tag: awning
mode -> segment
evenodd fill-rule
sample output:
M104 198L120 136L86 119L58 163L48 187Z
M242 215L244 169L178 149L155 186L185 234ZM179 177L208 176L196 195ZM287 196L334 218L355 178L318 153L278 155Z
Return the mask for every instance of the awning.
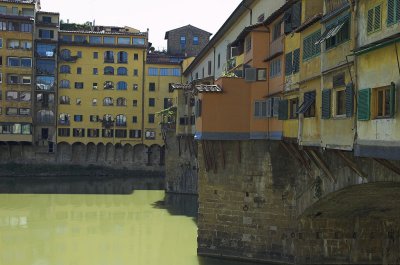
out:
M195 86L197 90L201 93L202 92L222 92L222 88L221 88L217 85L197 85Z
M315 101L316 94L314 90L313 92L308 92L304 94L304 99L303 103L299 106L297 113L299 114L303 114L309 110L309 109Z
M338 25L331 28L332 29L327 29L321 36L319 40L315 42L315 45L317 45L330 38L335 36L338 33L345 23L345 22L339 24Z

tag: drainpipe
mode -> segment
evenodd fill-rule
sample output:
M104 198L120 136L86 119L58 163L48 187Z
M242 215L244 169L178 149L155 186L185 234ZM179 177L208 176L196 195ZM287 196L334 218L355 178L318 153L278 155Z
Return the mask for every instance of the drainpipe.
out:
M146 62L145 56L146 58L146 53L147 49L144 49L143 52L142 73L142 116L141 114L142 118L141 127L142 128L141 137L142 145L144 142L144 123L145 113L144 115L145 110L144 106L145 88L145 73L146 69L145 68Z
M243 5L244 7L250 11L250 25L252 25L252 19L253 13L252 9L245 5Z
M355 76L353 86L354 93L355 99L355 107L353 111L354 116L353 121L354 136L354 140L353 142L355 143L358 137L357 118L357 114L358 114L357 110L358 104L357 106L358 94L358 68L357 57L354 53L354 59L353 57L354 65L354 70ZM359 2L360 1L356 0L354 2L353 11L353 15L354 13L352 24L354 25L353 28L353 37L354 41L353 46L353 50L356 50L358 47L358 13L359 15L358 8ZM351 75L351 71L350 73L350 77ZM347 60L347 55L346 58Z
M216 79L215 76L215 65L216 53L216 49L214 45L213 48L213 75L214 79L213 84L214 84Z

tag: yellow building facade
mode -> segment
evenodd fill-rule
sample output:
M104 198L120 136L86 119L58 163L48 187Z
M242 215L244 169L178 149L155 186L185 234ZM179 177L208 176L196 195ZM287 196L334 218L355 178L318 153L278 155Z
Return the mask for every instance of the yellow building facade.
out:
M121 28L110 31L60 31L59 57L58 68L58 111L57 115L58 125L57 143L64 142L71 144L78 142L83 143L123 145L128 144L135 145L144 142L144 123L142 115L144 95L144 69L146 57L147 39L147 33L131 32Z
M33 141L32 134L33 130L32 121L32 108L33 78L33 60L34 22L35 12L39 7L36 1L26 1L22 2L12 1L0 1L0 89L0 137L1 141L10 142L27 142L31 143Z

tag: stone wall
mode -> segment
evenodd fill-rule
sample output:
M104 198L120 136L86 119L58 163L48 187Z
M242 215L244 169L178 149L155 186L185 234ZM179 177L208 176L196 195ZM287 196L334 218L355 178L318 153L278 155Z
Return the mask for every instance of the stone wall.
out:
M49 153L47 147L18 144L13 145L9 144L0 145L0 163L7 163L12 162L28 164L40 163L41 164L61 164L80 165L84 166L91 165L107 167L111 167L117 169L127 169L159 171L164 171L165 155L164 148L157 145L153 145L149 147L141 144L133 146L129 145L123 145L101 144L97 145L91 144L86 145L78 143L72 145L65 143L61 143L57 145L54 153Z
M230 257L263 261L293 263L295 258L295 237L291 236L295 233L296 210L291 199L286 196L288 190L295 182L296 170L284 150L280 147L279 142L260 141L199 141L199 161L200 165L199 178L199 205L198 228L198 254L222 257Z
M174 132L168 132L167 137L165 171L166 169L166 191L172 193L193 194L197 194L198 173L197 154L197 144L191 136L176 136Z

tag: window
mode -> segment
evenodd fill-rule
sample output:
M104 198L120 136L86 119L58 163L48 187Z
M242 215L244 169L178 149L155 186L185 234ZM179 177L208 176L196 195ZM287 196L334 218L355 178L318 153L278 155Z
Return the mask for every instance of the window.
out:
M150 67L148 70L148 75L151 76L158 76L158 68L154 68Z
M55 89L55 77L53 76L37 76L36 79L36 89L39 90L44 90L51 91Z
M119 67L117 70L117 75L119 75L126 76L128 73L128 71L126 67Z
M118 138L126 138L127 136L127 130L117 129L115 131L115 137Z
M143 38L133 38L133 45L138 45L142 46L145 45L145 39Z
M128 56L127 52L121 51L119 51L117 57L118 55L118 63L128 63Z
M32 59L30 58L21 58L21 67L25 67L29 68L32 67Z
M92 106L97 106L97 99L92 99Z
M155 138L156 133L155 132L154 130L146 130L145 134L145 138L149 140L154 140Z
M77 56L78 58L82 58L82 51L77 51Z
M116 117L116 126L126 126L127 124L126 116L122 114L118 115Z
M132 119L132 123L137 123L137 119L138 121L137 116L133 116Z
M60 54L61 59L67 60L71 58L71 51L67 49L65 49L61 51Z
M94 59L98 59L98 52L93 52L93 57Z
M58 128L58 136L61 137L69 137L70 135L70 129L68 128Z
M182 49L185 48L186 44L186 37L185 36L181 36L180 39L180 45Z
M14 91L7 91L6 94L6 100L9 101L17 101L18 99L18 92Z
M181 76L181 72L179 68L173 68L172 71L172 76Z
M69 125L70 123L70 115L65 113L61 113L59 116L59 124L62 125Z
M37 112L37 121L40 123L53 123L54 121L54 116L55 118L53 111L49 110L41 110Z
M153 82L149 83L149 91L155 91L156 88L155 83L151 83Z
M89 42L92 44L101 44L101 37L97 36L89 36Z
M134 76L138 76L138 69L134 69L134 73L133 74Z
M92 85L92 89L95 90L99 89L98 88L98 83L93 83Z
M164 98L164 109L166 109L173 106L173 99L171 98Z
M217 64L218 70L220 68L221 60L221 56L222 55L218 54L217 60Z
M387 3L388 10L387 21L388 26L389 26L400 21L400 1L398 0L388 0Z
M75 35L74 38L74 42L77 43L86 43L87 41L87 37L83 35Z
M110 97L106 97L105 99L104 97L103 104L105 106L111 106L115 105L113 103L113 99Z
M149 107L154 107L155 105L155 98L149 98Z
M131 40L130 37L118 37L117 42L119 44L125 45L129 45L131 44Z
M77 67L77 74L82 74L82 68L81 67Z
M104 62L107 63L114 63L114 56L113 51L107 51L105 52L104 53Z
M60 82L60 86L58 87L63 88L70 88L70 81L68 80L61 80Z
M134 54L134 59L135 61L138 60L139 57L137 53Z
M21 66L20 65L20 59L16 57L8 57L8 66L15 67Z
M51 17L47 16L43 16L42 18L42 22L47 24L51 24L52 22L52 21Z
M78 89L83 89L84 87L84 83L82 82L75 82L75 88Z
M346 16L335 23L328 26L327 25L326 31L331 30L336 27L335 33L336 32L338 32L334 35L333 33L329 38L326 38L326 48L327 50L335 47L340 44L345 42L350 39L350 20L349 16Z
M53 58L56 52L56 45L54 44L50 44L38 43L36 47L36 52L39 57L44 57Z
M316 56L320 54L321 48L321 46L319 42L321 36L321 32L319 31L317 31L304 38L303 43L303 60L307 60Z
M279 58L270 62L270 78L273 78L281 75L281 59Z
M127 106L127 102L126 98L120 97L121 98L117 98L117 106Z
M267 70L265 69L257 69L257 81L263 81L267 80Z
M103 129L102 132L102 137L107 138L112 138L114 134L114 130L110 129Z
M18 49L20 47L20 43L19 40L9 40L8 43L7 47L10 49Z
M87 129L87 137L94 138L100 137L99 136L100 134L99 129Z
M6 108L6 115L12 115L10 116L18 115L18 108L11 107L7 107L9 108Z
M289 99L289 118L292 119L297 119L298 117L298 112L297 114L298 108L298 98L292 98L294 99Z
M60 96L60 104L65 104L69 105L70 103L70 97L68 96Z
M73 128L73 136L76 137L85 137L85 129L81 128Z
M294 74L299 72L300 64L300 49L297 49L292 52L287 53L285 57L285 75L289 75Z
M103 39L103 43L106 44L115 44L115 37L104 37Z
M103 85L103 88L106 89L114 89L114 83L111 81L105 81Z
M303 103L299 106L298 113L300 114L304 114L304 117L315 117L315 99L316 93L315 91L311 91L309 92L305 92L304 95L304 99Z
M81 105L82 102L80 98L77 98L76 101L76 105Z
M27 50L31 50L32 48L32 43L33 42L29 41L22 40L21 43L21 48Z
M82 122L83 120L83 115L74 115L74 121L77 122Z
M251 35L249 35L245 40L245 49L246 53L250 51L251 50L252 42Z
M160 68L160 76L168 76L169 74L169 69L167 68Z
M212 62L210 61L208 61L208 68L207 66L208 72L208 76L210 76L212 71Z
M22 76L21 80L22 78L22 84L26 85L31 84L31 76Z
M27 108L19 108L18 111L19 115L24 116L30 116L31 114L31 109Z
M153 124L155 121L155 114L148 114L148 123L149 123Z
M53 39L54 37L54 31L52 30L39 29L39 38L46 39ZM30 30L29 32L31 32Z
M61 65L60 68L60 73L69 73L67 74L71 73L71 69L69 65Z
M198 45L199 43L199 37L198 36L194 36L193 39L193 45Z
M98 122L99 120L99 116L97 115L90 115L90 122Z
M129 138L141 138L141 130L130 130L129 133Z
M281 24L282 26L282 21L280 21L276 23L273 28L273 41L278 39L281 35L282 29Z
M62 41L62 42L67 43L72 43L72 35L61 35L60 38Z
M127 90L127 83L123 81L119 81L117 84L117 90Z
M0 48L3 48L3 40L4 39L0 38Z
M338 116L345 115L346 113L346 95L344 87L343 89L337 90L335 92L336 107L335 111L335 115Z
M98 75L98 68L93 68L93 75Z
M395 85L393 82L391 86L390 86L378 88L374 90L374 95L376 102L375 104L376 106L375 114L376 118L390 118L394 116L395 110L395 104L396 98Z
M137 107L138 103L138 101L137 100L133 100L132 102L132 106L135 107Z
M104 68L104 75L114 75L114 68L110 66L108 66Z
M133 90L136 91L138 90L138 84L133 84Z
M382 16L381 12L382 8L381 9L382 5L378 5L373 8L368 10L367 17L367 33L372 33L380 30L381 28L381 22Z

